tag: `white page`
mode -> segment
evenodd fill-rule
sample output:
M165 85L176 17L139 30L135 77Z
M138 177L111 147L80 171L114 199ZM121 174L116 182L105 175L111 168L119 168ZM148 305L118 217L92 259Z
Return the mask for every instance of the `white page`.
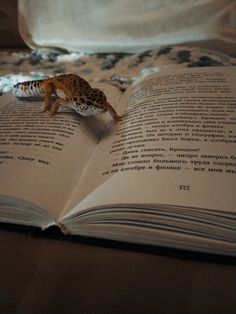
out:
M72 199L67 205L67 211L74 207L67 217L86 208L119 204L165 204L186 207L195 207L235 213L236 196L235 189L235 151L235 72L232 67L203 68L174 70L156 75L150 76L135 86L126 96L128 100L126 116L118 126L115 134L105 134L92 157L78 187L74 192ZM122 105L126 107L125 98ZM83 191L90 191L89 195Z

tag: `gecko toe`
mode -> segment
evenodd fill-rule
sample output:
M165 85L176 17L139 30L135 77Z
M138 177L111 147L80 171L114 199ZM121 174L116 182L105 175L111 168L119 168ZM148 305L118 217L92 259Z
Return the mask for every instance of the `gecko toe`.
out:
M56 115L56 112L51 111L50 110L49 115L51 118Z

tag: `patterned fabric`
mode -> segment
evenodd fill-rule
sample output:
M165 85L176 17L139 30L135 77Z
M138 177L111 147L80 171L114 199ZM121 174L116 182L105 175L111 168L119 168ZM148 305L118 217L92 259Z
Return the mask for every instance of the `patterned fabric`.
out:
M174 46L172 47L167 47L157 50L151 50L136 54L121 53L97 54L88 55L79 53L67 53L63 54L34 51L28 52L24 51L18 52L0 52L0 94L10 91L14 84L25 80L42 79L65 73L73 73L81 76L90 82L104 82L118 87L123 91L133 82L141 77L153 72L157 72L167 67L188 67L223 66L236 65L236 59L223 54L197 48L192 48L181 46Z

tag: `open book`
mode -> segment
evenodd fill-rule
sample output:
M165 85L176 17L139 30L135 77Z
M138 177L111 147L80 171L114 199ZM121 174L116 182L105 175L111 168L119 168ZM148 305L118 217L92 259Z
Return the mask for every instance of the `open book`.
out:
M131 87L123 95L113 86L102 86L110 102L123 117L121 122L114 123L108 114L85 118L63 107L55 117L50 118L47 113L41 113L43 100L33 99L20 100L11 94L3 95L0 99L0 222L42 227L43 229L56 224L69 234L121 241L130 243L168 247L236 256L236 111L235 70L231 67L214 67L216 68L173 69L148 76Z

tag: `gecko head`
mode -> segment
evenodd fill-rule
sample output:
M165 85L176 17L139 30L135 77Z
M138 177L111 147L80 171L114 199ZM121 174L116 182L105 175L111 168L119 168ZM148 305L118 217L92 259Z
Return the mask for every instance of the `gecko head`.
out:
M85 104L88 106L88 110L90 108L92 114L102 113L107 111L107 98L103 92L101 90L94 88L95 89L91 89L90 93L87 96L85 100Z

